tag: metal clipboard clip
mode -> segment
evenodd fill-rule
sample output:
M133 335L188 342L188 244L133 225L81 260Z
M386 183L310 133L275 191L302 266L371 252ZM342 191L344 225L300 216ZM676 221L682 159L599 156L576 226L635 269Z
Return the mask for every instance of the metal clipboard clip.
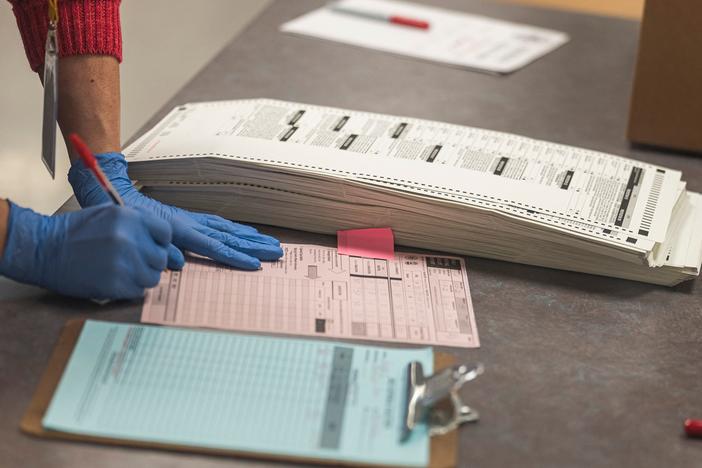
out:
M430 436L445 434L457 428L464 423L477 421L479 417L478 412L464 403L458 393L464 383L473 380L483 373L484 369L483 364L477 364L473 367L466 365L458 365L444 369L430 376L425 376L421 363L415 361L408 364L407 404L401 440L406 441L415 427L420 424L427 424Z

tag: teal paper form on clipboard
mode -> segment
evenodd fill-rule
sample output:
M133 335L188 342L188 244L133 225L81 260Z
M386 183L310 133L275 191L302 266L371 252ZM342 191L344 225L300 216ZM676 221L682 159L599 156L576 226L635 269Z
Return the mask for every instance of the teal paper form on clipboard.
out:
M275 456L381 465L428 466L430 439L425 428L417 428L406 442L400 442L405 396L406 367L409 362L418 360L429 373L434 369L432 349L397 349L324 341L278 338L209 331L92 321L87 320L42 422L44 429L91 436L265 454Z

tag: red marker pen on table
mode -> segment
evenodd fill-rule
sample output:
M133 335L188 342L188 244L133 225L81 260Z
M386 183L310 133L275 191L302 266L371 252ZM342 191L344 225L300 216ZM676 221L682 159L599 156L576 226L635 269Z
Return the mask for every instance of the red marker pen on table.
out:
M113 201L116 205L124 206L124 203L117 191L114 188L101 169L95 157L88 147L77 134L73 133L69 135L69 139L86 167L93 173L101 186Z
M328 8L333 11L339 13L351 15L363 18L395 24L410 27L427 30L430 26L429 22L419 19L406 17L401 15L395 15L373 12L365 10L361 10L344 6L333 5Z
M690 419L686 419L684 422L684 429L687 436L691 437L695 437L702 438L702 420Z

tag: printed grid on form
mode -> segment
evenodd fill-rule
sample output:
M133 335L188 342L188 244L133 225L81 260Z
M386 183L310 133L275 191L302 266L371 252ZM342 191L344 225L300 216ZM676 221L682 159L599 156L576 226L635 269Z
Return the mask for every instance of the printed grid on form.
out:
M148 292L142 314L142 322L198 327L321 336L342 338L466 347L478 347L479 343L464 261L460 258L399 253L393 261L340 255L335 248L310 245L283 244L285 256L277 262L263 264L262 271L246 272L217 265L205 259L189 258L183 271L164 271L160 284Z
M400 441L406 365L415 359L432 370L432 349L387 349L322 341L276 338L208 331L88 321L85 325L43 421L44 428L75 433L182 445L381 464L424 466L428 459L428 433L421 427L406 444Z

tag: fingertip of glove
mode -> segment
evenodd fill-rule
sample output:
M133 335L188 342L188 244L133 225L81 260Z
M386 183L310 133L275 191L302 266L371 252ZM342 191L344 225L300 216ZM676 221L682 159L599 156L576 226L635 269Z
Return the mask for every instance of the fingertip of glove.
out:
M167 265L169 269L174 270L180 270L184 267L185 261L184 255L178 248L171 244L168 249L168 260Z
M269 261L275 261L282 257L284 253L280 247L271 245L271 246L265 248L261 248L249 253L259 259Z
M261 268L261 263L259 259L253 257L249 260L248 260L241 265L239 266L242 268L250 270L260 270Z

